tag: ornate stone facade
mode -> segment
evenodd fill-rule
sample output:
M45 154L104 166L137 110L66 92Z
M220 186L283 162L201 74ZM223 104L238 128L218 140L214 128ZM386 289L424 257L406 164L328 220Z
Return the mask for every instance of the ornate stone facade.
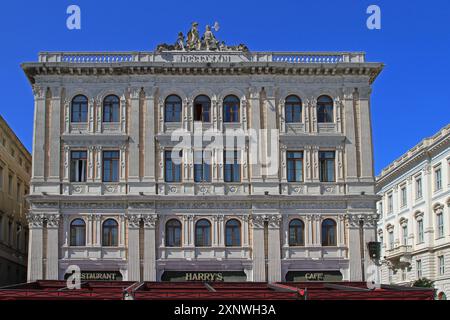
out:
M88 271L120 271L126 280L162 280L165 272L201 271L242 272L249 281L281 281L288 273L303 271L340 271L344 280L361 280L366 276L361 268L361 253L370 264L365 244L375 238L375 228L369 223L356 227L351 224L354 215L367 222L374 213L377 199L372 168L372 143L369 105L371 84L382 69L383 64L366 62L363 53L279 53L249 52L242 47L226 50L207 29L202 41L192 29L186 42L181 33L175 47L161 46L156 52L124 53L42 53L37 62L22 65L36 92L35 144L31 202L32 213L41 216L60 214L58 250L49 254L40 233L50 225L33 228L31 280L44 277L41 259L47 256L47 268L57 268L58 272L44 275L50 279L64 278L66 266L75 264ZM287 152L296 150L303 154L302 178L295 182L288 180ZM211 161L207 177L198 182L198 167L194 160L199 150L209 150ZM286 119L286 97L294 95L301 99L301 115L296 123ZM104 99L111 94L118 98L118 120L112 123L104 121L105 110ZM85 222L86 241L84 245L73 246L71 225L76 218ZM81 95L86 97L86 116L83 122L72 122L73 99ZM84 163L74 171L85 170L85 181L72 181L73 151L86 151ZM167 153L177 148L182 137L191 138L195 142L181 145L180 165L170 162ZM302 220L303 226L298 245L292 245L290 223L294 219ZM326 122L317 115L322 95L329 97L332 105ZM237 148L227 148L222 143L229 131L243 143ZM105 231L105 222L115 220L116 244L105 246L112 234ZM113 165L118 167L115 181L105 181L106 169ZM236 167L226 164L227 150L235 151ZM114 164L104 162L106 151L117 151ZM327 151L335 156L326 169L322 154ZM197 101L198 96L209 101L205 110ZM324 241L325 221L333 225ZM195 135L209 136L196 144ZM333 177L325 183L324 169ZM231 220L237 229L228 228ZM200 229L200 222L210 227Z
M434 281L437 293L441 297L450 297L450 162L450 124L431 137L426 138L384 169L377 178L377 186L378 194L383 197L378 203L378 212L382 217L378 224L378 236L382 244L382 258L381 275L382 283L411 284L421 278L427 278Z

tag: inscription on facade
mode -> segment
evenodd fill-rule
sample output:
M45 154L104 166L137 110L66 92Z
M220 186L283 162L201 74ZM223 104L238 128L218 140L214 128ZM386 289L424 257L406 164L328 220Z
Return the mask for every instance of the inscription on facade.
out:
M223 54L217 55L210 54L204 55L192 55L184 54L179 56L179 62L190 63L227 63L232 61L232 59L231 55L221 55Z

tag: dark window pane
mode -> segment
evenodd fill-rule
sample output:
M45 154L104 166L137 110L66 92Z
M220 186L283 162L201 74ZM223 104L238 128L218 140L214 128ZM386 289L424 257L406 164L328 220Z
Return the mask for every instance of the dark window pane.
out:
M240 122L240 117L239 113L240 107L240 100L235 96L226 96L223 102L223 112L224 122L228 122L235 123Z
M333 101L330 97L326 96L320 96L317 102L317 114L318 122L321 123L329 123L334 121L333 116Z
M86 181L87 161L87 152L85 151L71 151L70 156L71 154L70 167L70 181L73 182L84 182Z
M326 151L322 152L319 152L319 162L320 166L319 170L320 176L320 181L323 182L334 182L335 180L335 152L333 151Z
M196 228L195 237L196 235L195 241L195 245L199 247L210 246L211 244L211 225L209 221L205 219L201 219L203 220L199 220L196 224Z
M103 223L102 238L102 245L106 247L111 246L117 246L118 244L118 225L116 221L112 219L108 219Z
M181 182L181 172L182 168L181 167L182 154L181 150L179 154L177 157L173 159L172 150L168 150L164 152L165 158L165 181L168 182Z
M166 246L171 247L181 247L181 224L178 220L172 219L167 222L166 227Z
M88 100L85 96L81 95L77 95L79 96L74 97L71 104L71 122L87 122L88 104Z
M181 98L175 95L170 95L172 96L167 97L165 103L165 122L181 122L182 106L182 102Z
M85 222L81 219L76 219L71 223L70 228L70 245L73 246L85 246L85 237L86 233L85 226Z
M226 223L225 237L226 235L226 246L241 246L241 227L240 222L234 219L230 220Z
M303 246L304 244L304 225L302 221L297 219L295 219L290 222L289 227L289 245L292 246Z
M289 151L291 152L287 152L287 178L288 182L302 182L303 180L303 152L293 152Z
M103 181L106 182L118 182L119 180L119 167L120 155L119 151L104 151L103 154Z
M301 122L302 118L302 104L300 99L296 96L290 96L286 98L285 105L285 118L287 123L296 123Z
M103 122L119 122L120 106L120 101L118 97L113 95L112 95L105 97L103 104Z
M322 222L322 246L336 246L336 225L335 221L330 219L327 219Z

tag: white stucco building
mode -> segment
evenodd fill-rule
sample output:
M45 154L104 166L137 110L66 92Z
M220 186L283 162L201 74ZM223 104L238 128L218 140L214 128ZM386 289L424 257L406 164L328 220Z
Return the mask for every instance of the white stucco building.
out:
M382 256L384 260L381 269L382 283L410 284L421 278L426 278L435 282L439 299L450 295L450 210L450 125L448 125L433 136L425 139L404 154L383 170L377 178L377 190L382 199L378 204L378 211L381 216L378 226L378 233L379 239L382 243Z
M371 85L382 69L383 64L366 62L364 53L339 52L321 53L293 52L289 53L249 52L245 46L228 47L206 32L202 43L193 24L187 43L179 40L175 46L162 45L154 52L71 53L67 52L40 53L38 62L26 63L22 66L33 87L35 106L33 162L30 202L30 247L28 279L63 279L69 265L78 265L87 277L97 278L99 271L106 277L134 280L160 281L212 279L229 281L334 280L362 280L371 261L367 253L367 243L376 239L376 201L370 114ZM208 136L198 143L179 144L179 136ZM222 138L225 133L237 135L237 145L226 144ZM270 130L270 138L261 130Z

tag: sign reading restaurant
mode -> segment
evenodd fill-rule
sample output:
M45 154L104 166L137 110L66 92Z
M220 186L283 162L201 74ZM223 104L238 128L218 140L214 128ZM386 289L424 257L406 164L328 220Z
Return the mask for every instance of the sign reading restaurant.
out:
M95 280L96 281L120 281L122 280L122 276L120 272L110 271L82 271L80 275L80 280L83 281ZM71 274L66 274L65 276L66 280L70 275Z

